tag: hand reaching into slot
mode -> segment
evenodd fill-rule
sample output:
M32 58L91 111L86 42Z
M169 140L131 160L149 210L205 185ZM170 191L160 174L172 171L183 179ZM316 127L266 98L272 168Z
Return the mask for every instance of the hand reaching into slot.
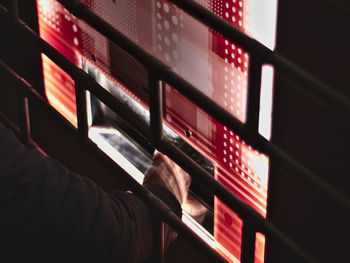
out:
M187 200L188 191L191 181L191 177L180 167L169 158L161 153L157 151L154 154L152 164L145 173L144 184L154 184L162 186L168 190L174 195L181 205Z

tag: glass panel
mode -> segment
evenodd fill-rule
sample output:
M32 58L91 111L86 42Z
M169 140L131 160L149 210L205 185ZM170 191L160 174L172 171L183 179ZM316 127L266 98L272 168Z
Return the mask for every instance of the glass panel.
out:
M248 145L235 133L227 128L204 112L191 102L167 85L166 88L166 104L167 108L165 122L171 127L190 144L215 164L215 178L236 195L259 212L262 216L266 217L268 176L269 174L269 159L265 155L261 154ZM236 262L240 257L241 233L242 222L235 213L219 200L215 198L214 207L214 237L217 249L231 262ZM257 241L257 262L263 262L265 240L260 237ZM173 108L181 109L181 116L172 110ZM190 131L191 137L186 136L186 131Z
M49 103L69 121L73 126L77 127L76 103L75 92L75 84L72 78L64 71L51 60L46 56L42 53L42 60L44 80L45 89L45 93Z

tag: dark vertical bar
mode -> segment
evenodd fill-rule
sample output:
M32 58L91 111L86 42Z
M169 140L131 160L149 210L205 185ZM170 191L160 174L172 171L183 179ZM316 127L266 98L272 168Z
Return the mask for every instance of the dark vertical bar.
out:
M244 263L254 263L255 259L255 253L256 233L254 229L253 229L252 225L251 225L245 221L244 223L243 221L242 234L241 255L241 262Z
M16 0L7 0L8 4L8 11L11 18L14 22L18 22L19 20L18 3L18 1Z
M162 98L162 104L163 114L163 118L167 117L166 116L166 97L165 97L166 92L165 88L166 90L166 86L165 82L161 81L160 86L161 84Z
M248 92L247 115L247 119L246 124L250 132L258 132L259 116L260 103L261 71L261 61L256 57L251 55L249 58L248 77Z
M163 109L162 86L160 83L159 79L153 74L149 74L149 88L150 94L149 98L150 116L151 141L157 146L161 139L162 139L163 131L162 123L163 119Z
M29 112L28 105L28 98L24 96L24 92L21 88L18 92L18 111L19 117L20 135L22 143L26 145L26 146L30 146L31 137L30 128ZM10 19L13 23L11 27L13 26L12 30L14 34L11 34L11 38L13 47L18 47L18 38L17 31L15 25L19 22L18 1L16 0L7 0L8 6L8 11Z
M77 110L77 115L78 131L79 133L84 139L88 137L88 129L87 108L87 94L86 90L82 88L83 83L80 81L75 81L76 102Z
M154 218L153 227L153 236L152 241L153 239L152 254L152 258L151 262L158 263L163 263L164 261L164 223L158 219Z
M27 97L23 96L23 92L19 89L18 102L19 118L20 134L22 143L26 145L26 146L30 146L31 144L30 120L29 118L28 99Z

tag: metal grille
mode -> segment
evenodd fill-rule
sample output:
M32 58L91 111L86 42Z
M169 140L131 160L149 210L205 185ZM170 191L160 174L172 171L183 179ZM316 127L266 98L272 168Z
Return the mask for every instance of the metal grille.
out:
M142 120L135 116L115 98L95 82L92 78L75 66L75 64L39 37L18 19L17 1L12 1L8 11L1 6L0 14L3 18L9 14L15 32L24 36L30 41L35 42L43 53L66 72L75 81L75 91L77 110L77 130L81 139L88 141L88 121L87 123L85 94L88 90L119 115L131 121L131 125L144 134L153 144L158 149L171 157L187 171L197 177L228 207L234 211L242 222L241 262L254 262L256 233L261 232L269 239L276 241L290 253L304 262L313 262L311 258L253 209L228 190L162 136L162 99L160 82L168 83L179 92L193 102L205 112L220 121L229 130L235 131L239 137L230 137L235 139L241 138L261 152L269 156L272 161L284 168L306 185L317 192L348 215L350 211L349 201L314 175L309 170L298 163L258 133L258 113L260 90L261 66L266 63L273 65L277 70L287 78L296 83L308 93L329 104L334 108L346 113L350 114L350 102L287 61L276 53L271 51L256 41L250 38L204 8L194 2L177 0L171 2L203 23L212 28L229 40L238 43L249 55L250 65L248 71L248 84L249 88L248 97L247 119L244 125L224 109L174 72L168 69L161 61L147 53L79 2L61 1L66 9L87 23L109 39L118 45L147 68L149 78L149 102L151 117L150 126ZM155 222L154 262L161 262L163 257L162 222L166 222L182 235L188 237L202 252L207 254L214 262L224 262L223 258L193 233L172 213L167 212L167 208L150 193L127 175L123 175L133 191L148 202L156 212L159 217L159 221ZM5 65L1 61L1 70L22 87L23 97L19 105L21 116L21 133L25 142L31 144L27 102L28 99L41 103L45 103L38 96L31 86ZM73 39L73 44L78 46L80 42ZM109 167L116 167L108 162L104 157L104 162L109 163Z

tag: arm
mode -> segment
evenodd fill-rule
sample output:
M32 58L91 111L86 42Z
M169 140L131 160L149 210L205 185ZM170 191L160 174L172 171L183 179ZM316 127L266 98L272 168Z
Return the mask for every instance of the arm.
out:
M47 233L54 237L67 242L72 246L72 251L82 251L84 257L91 259L95 258L101 262L138 262L147 259L151 253L152 239L152 225L150 213L145 203L135 195L129 193L114 191L110 193L105 192L90 180L73 173L57 162L35 150L30 150L21 145L12 133L0 123L0 202L2 210L14 217L35 226L40 231ZM179 213L180 207L174 196L162 188L156 186L153 190L157 196L162 196L164 201Z

